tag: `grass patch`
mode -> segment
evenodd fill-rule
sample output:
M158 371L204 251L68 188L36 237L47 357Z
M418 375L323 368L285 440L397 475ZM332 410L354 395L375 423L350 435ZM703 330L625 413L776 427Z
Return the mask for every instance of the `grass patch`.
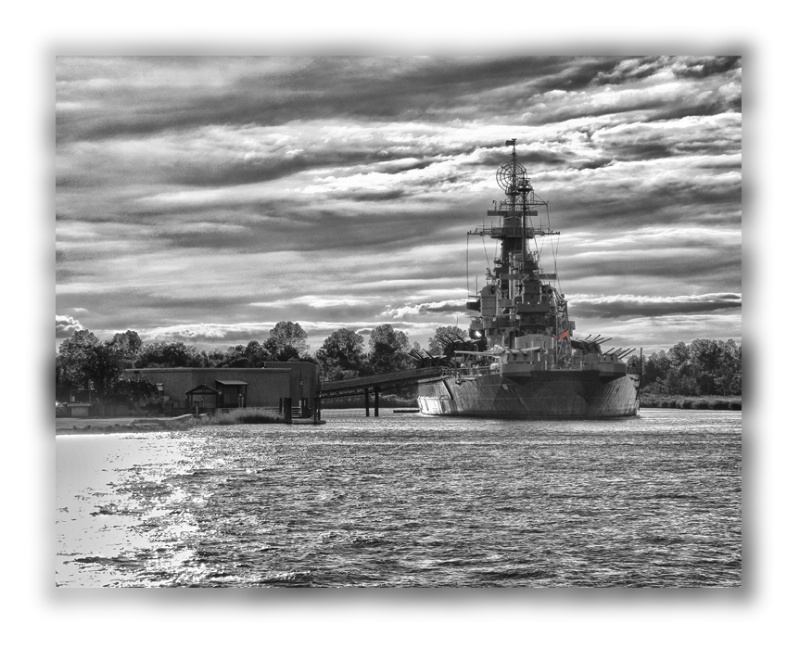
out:
M272 409L238 409L225 412L218 412L214 415L203 418L198 422L204 425L265 424L278 423L282 423L286 420Z

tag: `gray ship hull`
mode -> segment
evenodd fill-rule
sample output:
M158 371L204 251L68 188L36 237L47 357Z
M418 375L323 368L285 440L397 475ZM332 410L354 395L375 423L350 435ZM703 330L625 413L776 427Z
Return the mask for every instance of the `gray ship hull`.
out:
M523 377L505 377L500 374L485 375L462 380L455 377L448 377L434 383L419 386L419 401L420 413L428 415L534 420L541 419L601 419L636 416L639 406L638 392L639 376L625 375L612 378L602 376L596 371L551 370L535 372Z

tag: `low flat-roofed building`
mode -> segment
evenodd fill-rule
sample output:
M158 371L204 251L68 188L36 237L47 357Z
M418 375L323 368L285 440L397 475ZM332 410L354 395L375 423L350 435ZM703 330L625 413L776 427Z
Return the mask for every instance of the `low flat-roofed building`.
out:
M129 369L124 371L126 378L148 380L158 386L165 411L174 412L206 411L221 408L271 408L283 410L289 404L300 409L301 416L310 417L318 405L319 381L320 371L317 365L307 362L269 362L262 368L151 368Z

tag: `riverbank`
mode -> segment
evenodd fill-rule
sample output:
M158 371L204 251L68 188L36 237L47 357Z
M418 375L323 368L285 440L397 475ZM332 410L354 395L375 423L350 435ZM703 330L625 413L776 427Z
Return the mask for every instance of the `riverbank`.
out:
M219 426L254 423L267 424L281 424L286 422L281 418L251 413L252 421L228 415L195 418L191 415L182 415L177 417L143 418L126 417L118 418L80 418L58 417L55 421L55 431L57 435L76 434L92 434L180 430L203 426ZM742 410L741 397L692 396L671 395L643 395L640 399L640 408L667 408L713 410ZM295 425L324 424L324 420L315 423L312 419L304 419L294 418L291 423ZM339 408L325 408L330 410L363 408L363 404L356 403L348 408L342 408L343 404L338 404ZM400 407L393 412L418 412L418 408L406 408ZM408 405L417 405L409 400ZM382 403L383 408L388 407Z
M728 410L742 410L742 397L700 396L664 395L640 395L640 407L645 408L670 408L693 409Z
M283 418L260 416L256 414L250 413L250 417L232 416L226 413L215 417L186 415L170 418L165 417L157 418L135 418L131 417L115 418L55 418L55 435L82 434L95 434L184 430L198 427L219 426L226 426L240 424L287 424ZM317 425L324 424L325 420L315 421L310 418L293 418L290 425Z
M126 432L179 429L192 427L194 423L193 417L189 414L173 418L136 418L132 417L112 418L83 418L59 417L55 419L55 434L86 434L93 433Z

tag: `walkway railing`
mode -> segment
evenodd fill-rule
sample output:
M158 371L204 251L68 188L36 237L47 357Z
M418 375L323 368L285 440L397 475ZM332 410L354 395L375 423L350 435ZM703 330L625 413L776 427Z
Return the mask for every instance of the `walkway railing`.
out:
M320 388L321 398L327 398L337 396L347 396L361 393L365 390L375 389L382 390L389 387L397 387L434 381L448 372L448 367L435 367L419 368L394 372L334 381L323 382Z

